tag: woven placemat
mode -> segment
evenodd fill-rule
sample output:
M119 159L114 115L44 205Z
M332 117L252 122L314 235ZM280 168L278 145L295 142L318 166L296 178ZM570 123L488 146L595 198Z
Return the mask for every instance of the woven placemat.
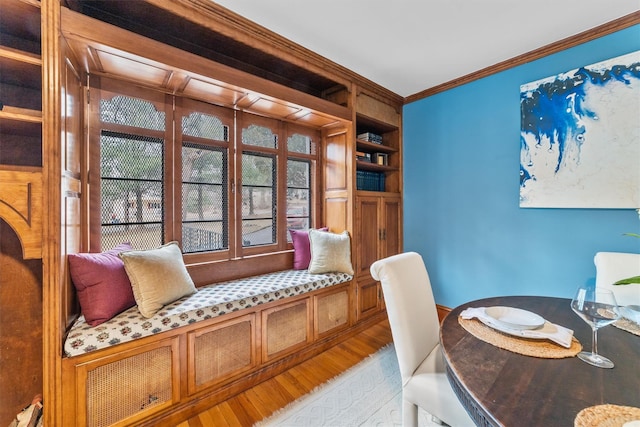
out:
M571 348L565 348L549 340L531 339L513 336L501 332L487 326L475 318L469 319L457 318L462 327L477 338L500 348L524 355L542 358L564 358L576 356L582 349L582 344L573 336Z
M618 328L639 336L640 336L640 325L626 318L621 318L612 324Z
M636 420L640 420L640 408L607 404L586 407L578 413L574 421L574 427L619 427L628 422Z

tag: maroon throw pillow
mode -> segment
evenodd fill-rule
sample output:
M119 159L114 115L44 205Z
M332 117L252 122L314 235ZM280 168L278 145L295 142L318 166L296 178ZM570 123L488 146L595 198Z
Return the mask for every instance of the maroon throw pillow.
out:
M82 313L85 317L87 323L92 326L96 326L110 319L119 313L135 305L135 301L130 281L124 267L124 262L117 256L120 252L132 250L130 243L124 243L108 251L100 253L84 253L68 254L69 265L71 278L77 291Z
M308 230L299 230L291 229L289 231L291 236L294 249L293 270L300 270L307 269L310 263L311 258L310 243L308 234ZM324 231L328 231L328 227L324 227L317 230Z

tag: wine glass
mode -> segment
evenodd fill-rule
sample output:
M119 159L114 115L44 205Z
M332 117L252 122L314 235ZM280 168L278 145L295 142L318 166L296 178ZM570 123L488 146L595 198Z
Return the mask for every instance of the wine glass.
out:
M607 358L598 354L597 345L597 330L616 321L620 316L615 298L613 292L609 290L585 286L581 286L577 290L575 295L571 302L571 308L577 314L587 323L592 327L592 352L582 351L577 355L580 359L592 365L603 368L613 368L614 364Z

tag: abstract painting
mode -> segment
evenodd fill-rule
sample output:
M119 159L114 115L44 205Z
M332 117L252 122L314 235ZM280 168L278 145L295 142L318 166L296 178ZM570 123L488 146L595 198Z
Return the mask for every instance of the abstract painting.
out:
M520 183L520 207L579 208L640 208L640 50L631 53L525 84L520 87L521 120Z

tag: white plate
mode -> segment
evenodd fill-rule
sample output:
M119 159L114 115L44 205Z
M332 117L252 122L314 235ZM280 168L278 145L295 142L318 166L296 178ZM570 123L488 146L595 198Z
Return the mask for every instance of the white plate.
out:
M621 315L626 318L636 323L640 324L640 306L638 305L630 305L628 306L620 307Z
M544 325L545 319L538 315L529 311L511 307L494 306L485 308L485 314L490 317L493 323L502 327L514 330L521 330L536 329Z
M565 343L558 341L554 338L559 332L557 325L545 321L544 326L534 329L515 329L503 326L503 324L499 323L491 317L484 316L479 318L480 321L486 325L505 334L532 339L550 339L569 349L571 342Z

